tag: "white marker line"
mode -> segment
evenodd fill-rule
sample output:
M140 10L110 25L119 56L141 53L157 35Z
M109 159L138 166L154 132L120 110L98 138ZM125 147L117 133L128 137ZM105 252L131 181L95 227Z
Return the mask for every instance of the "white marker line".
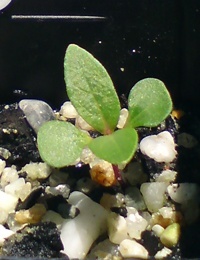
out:
M95 20L93 21L100 20L105 20L106 18L107 17L99 16L87 16L69 15L12 15L11 18L17 20L17 19L22 20L28 19L51 20L92 20L90 21Z

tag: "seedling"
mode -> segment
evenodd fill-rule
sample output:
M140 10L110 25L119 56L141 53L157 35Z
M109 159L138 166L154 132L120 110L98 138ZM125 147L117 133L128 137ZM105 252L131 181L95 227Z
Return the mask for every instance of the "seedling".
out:
M37 139L39 151L42 159L51 166L60 168L72 164L78 159L81 154L83 149L87 147L98 157L107 161L114 165L123 164L127 164L133 157L138 145L138 136L135 128L144 126L147 127L154 127L161 123L170 113L172 109L172 102L169 94L163 82L154 78L147 78L140 81L131 89L128 99L128 104L129 116L123 129L117 129L117 125L120 113L120 103L112 81L106 70L101 63L85 50L74 44L68 46L64 60L64 74L67 93L70 100L76 109L79 115L101 135L94 139L69 122L55 120L44 123L39 130Z

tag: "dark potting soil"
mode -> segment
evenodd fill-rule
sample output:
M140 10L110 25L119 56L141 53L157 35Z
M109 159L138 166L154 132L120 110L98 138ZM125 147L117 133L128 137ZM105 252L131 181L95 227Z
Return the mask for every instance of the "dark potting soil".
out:
M36 162L40 161L39 154L35 142L36 141L34 133L26 121L23 114L16 104L5 106L0 106L0 147L9 150L11 154L6 160L6 165L10 166L14 164L19 169L27 163L31 161ZM50 258L57 257L64 257L58 252L63 248L61 243L58 231L53 223L43 223L36 225L29 225L22 231L16 232L21 238L20 242L16 237L6 242L2 250L3 255L7 256L32 257L46 257ZM200 184L198 173L200 164L199 157L200 151L199 146L188 149L181 147L177 147L179 154L175 167L179 171L178 182L195 182ZM179 244L173 248L173 253L166 259L173 259L194 258L200 256L200 250L198 243L200 236L200 223L196 222L189 226L183 227ZM197 128L200 124L196 116L188 115L178 120L179 130L170 116L166 120L164 129L159 127L152 129L148 132L148 129L139 129L140 138L150 134L155 134L164 130L171 132L176 140L177 132L188 132L193 135L200 141L199 134ZM151 232L145 231L142 236L141 242L148 251L151 256L162 248L157 238ZM152 160L143 156L138 152L135 158L142 161L143 166L147 173L159 173L164 165L156 163ZM38 190L34 191L31 198L23 205L18 204L19 209L26 209L30 207L39 199L40 195L44 193L44 189L41 185ZM73 174L73 170L77 172L76 178L88 176L88 167L79 165L79 167L69 167L69 173ZM96 201L99 201L101 195L105 190L105 188L98 188L90 193L91 197ZM123 192L123 188L115 187L111 188L106 188L107 192L111 193ZM121 215L126 215L125 209L116 207L111 210ZM49 207L53 207L51 202L57 199L52 197L49 201Z

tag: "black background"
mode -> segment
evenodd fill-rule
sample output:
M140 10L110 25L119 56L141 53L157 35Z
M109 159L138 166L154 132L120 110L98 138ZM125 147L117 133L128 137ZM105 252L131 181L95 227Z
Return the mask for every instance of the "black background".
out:
M200 1L166 0L94 0L13 0L9 6L0 12L0 102L9 103L21 98L12 94L13 90L23 90L31 97L45 100L54 107L58 107L67 99L63 77L63 61L66 48L70 43L75 43L86 49L102 62L108 71L118 92L127 94L133 85L139 80L146 77L156 77L164 81L171 94L176 107L187 107L187 109L197 109L200 101L200 78L199 63L200 53L199 49L200 43ZM96 15L106 17L106 19L101 21L67 20L28 20L12 19L12 15Z

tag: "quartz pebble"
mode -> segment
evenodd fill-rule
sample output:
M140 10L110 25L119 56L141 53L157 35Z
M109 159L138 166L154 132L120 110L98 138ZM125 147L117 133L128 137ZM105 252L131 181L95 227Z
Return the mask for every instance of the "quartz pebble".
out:
M56 224L58 228L59 227L60 229L61 224L66 220L60 216L61 215L56 212L51 210L48 210L42 218L42 222L48 222L50 221Z
M0 225L0 247L2 245L5 240L5 239L14 234L14 232L8 229L7 229L2 225Z
M127 207L133 207L137 209L138 210L145 210L146 208L146 204L145 206L144 200L141 193L140 194L140 190L136 187L131 187L131 186L127 188L126 187L125 194L125 203Z
M0 3L0 10L4 9L8 4L9 6L9 3L13 0L1 0Z
M42 218L46 212L46 209L44 205L42 204L35 204L34 206L27 210L21 210L15 213L15 219L18 223L22 224L29 223L38 223Z
M5 167L3 171L1 176L0 183L1 187L3 187L3 188L10 183L12 183L12 182L17 180L19 176L18 175L16 168L14 166L12 167Z
M115 244L118 244L124 240L124 239L129 238L128 234L127 223L124 217L121 216L113 212L112 211L109 215L108 220L108 235L111 242Z
M63 252L69 256L67 257L73 258L84 259L86 256L93 242L102 234L106 231L106 227L107 211L101 206L93 201L87 196L80 192L76 191L71 193L68 202L76 207L80 210L80 214L73 219L68 220L64 221L61 227L61 238L64 248Z
M51 167L49 166L45 163L39 162L41 163L30 163L25 165L21 170L21 172L26 172L28 176L31 180L44 179L48 178L51 172Z
M9 184L5 186L5 192L17 197L18 198L22 201L24 201L29 194L30 194L31 190L31 183L29 182L25 183L25 182L24 178L18 178L18 179Z
M66 103L65 101L63 105L62 105L60 110L59 113L66 118L71 118L69 119L75 118L79 115L78 114L75 108L70 101L66 101Z
M48 121L56 119L53 111L51 107L45 102L40 100L28 99L24 99L19 102L19 106L25 115L28 122L34 130L37 133L42 124Z
M0 175L1 175L6 165L6 162L4 160L0 159Z
M160 237L164 230L164 229L161 225L155 224L152 228L152 230L157 237Z
M170 183L174 181L175 181L177 174L177 172L175 171L169 170L170 169L166 170L163 170L159 175L158 173L155 177L156 182L161 182Z
M109 239L105 239L105 240L97 244L91 251L87 257L87 259L93 260L94 259L117 260L122 260L122 256L121 258L118 248L118 245L112 243Z
M168 256L172 253L172 250L166 247L164 247L164 248L157 252L154 257L156 258L154 259L163 259Z
M105 209L110 210L111 207L122 207L124 204L124 195L122 193L118 193L115 195L110 194L108 193L104 193L100 201L100 205L102 205Z
M133 186L140 184L141 184L146 181L147 181L147 176L144 172L142 168L142 167L141 163L137 162L131 162L133 163L129 163L126 168L123 172L123 178L126 180Z
M0 190L0 212L1 210L7 212L5 213L9 213L12 212L15 208L17 204L18 200L18 198L12 195L6 193Z
M122 241L119 246L119 250L121 254L124 258L135 258L144 259L148 259L148 251L140 244L134 240L126 239Z
M141 140L140 145L140 149L143 154L153 159L157 162L163 162L167 163L171 162L176 158L177 152L175 149L175 144L172 136L168 131L164 131L156 135L151 135L146 137Z
M148 224L147 220L143 218L143 217L139 215L138 211L135 208L129 207L127 209L128 212L126 220L127 228L127 232L131 239L132 238L137 239L141 239L141 233L147 229Z
M122 108L124 109L121 109L119 118L117 126L117 128L122 129L124 126L127 120L129 113L129 112L126 108Z
M198 185L194 183L182 183L178 184L173 184L168 186L167 191L172 200L176 202L181 204L185 204L189 202L190 201L194 200L198 200L200 192L200 189Z
M79 114L76 118L75 125L79 128L83 130L90 131L95 129L87 123Z
M155 212L159 210L164 205L165 201L165 194L168 184L167 184L163 182L155 182L151 183L143 183L141 186L140 190L143 196L145 203L147 207L150 212Z

